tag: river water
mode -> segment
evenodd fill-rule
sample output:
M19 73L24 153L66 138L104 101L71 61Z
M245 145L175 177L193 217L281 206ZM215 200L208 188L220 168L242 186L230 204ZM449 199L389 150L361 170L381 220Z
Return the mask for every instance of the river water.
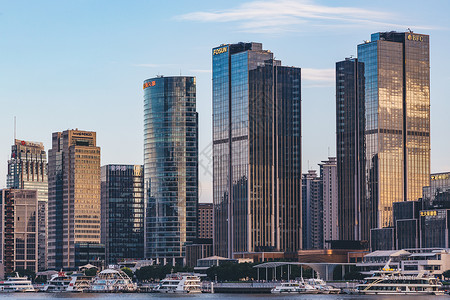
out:
M230 300L234 299L243 300L255 300L259 299L270 300L339 300L373 300L377 299L382 300L389 300L393 299L400 300L414 299L415 300L450 299L450 296L379 296L347 295L283 295L261 294L204 294L182 295L173 295L149 293L120 294L80 293L22 293L24 294L14 293L9 294L3 293L0 295L0 299L85 299L106 299L110 300L131 299L143 299L160 300L175 299L197 299L214 300L221 299Z

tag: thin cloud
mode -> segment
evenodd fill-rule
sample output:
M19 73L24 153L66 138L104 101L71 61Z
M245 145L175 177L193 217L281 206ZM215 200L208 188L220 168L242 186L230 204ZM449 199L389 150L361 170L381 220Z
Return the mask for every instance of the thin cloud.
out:
M301 68L302 78L302 80L312 81L329 82L334 82L335 80L335 69L329 68L331 69L319 69L305 68Z
M131 66L138 67L154 68L167 67L171 67L176 65L174 64L134 64Z
M407 25L393 24L392 20L398 19L398 17L390 13L353 7L333 7L316 4L310 0L280 0L276 1L254 1L243 4L235 8L217 11L200 11L189 13L176 17L176 19L183 21L214 22L240 22L239 24L241 31L256 33L270 33L296 31L301 30L303 24L322 27L334 27L337 25L349 24L356 25L371 25L407 28ZM432 27L414 26L415 29L429 29Z

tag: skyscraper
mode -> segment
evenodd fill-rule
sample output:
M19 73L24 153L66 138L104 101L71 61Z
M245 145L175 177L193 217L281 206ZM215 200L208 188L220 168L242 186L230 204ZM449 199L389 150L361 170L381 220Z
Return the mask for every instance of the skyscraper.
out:
M371 228L364 228L360 227L369 224L360 221L366 219L367 213L370 209L365 201L365 142L364 144L365 135L364 64L360 62L355 58L348 58L343 61L336 63L336 136L338 192L338 222L339 238L342 240L369 240L368 233Z
M37 190L38 210L37 216L38 222L38 270L47 270L47 216L48 189L47 166L47 156L44 148L43 143L39 143L21 140L16 139L11 152L11 158L8 162L7 188L16 189Z
M178 76L174 77L161 77L144 80L144 162L145 216L145 257L155 259L161 263L184 264L185 258L185 244L194 240L197 234L198 174L198 116L196 110L196 84L195 77Z
M240 43L236 44L225 44L212 49L213 73L213 192L214 214L214 254L231 258L237 252L272 251L295 251L301 248L301 78L300 68L281 66L281 62L274 59L273 53L262 49L261 43Z
M358 64L354 61L353 73L345 72L345 64L350 65L350 61L341 64L343 77L343 82L338 82L339 87L344 86L343 90L337 87L337 104L340 105L341 96L350 95L359 107L351 122L344 121L347 125L339 126L342 115L337 115L338 145L338 172L345 172L340 182L340 197L351 192L350 187L356 191L354 195L364 194L352 204L350 199L340 207L340 230L342 239L359 239L368 240L370 229L393 227L393 202L404 201L414 201L421 197L423 186L430 186L430 90L429 36L410 32L382 32L372 34L371 41L358 45ZM348 157L342 159L342 155L349 155L353 152L360 157L363 151L342 151L342 149L351 149L349 136L356 134L354 143L359 147L364 143L365 168L363 173L357 174L361 161ZM360 87L362 83L364 87L364 142L361 141L359 126L361 119L359 112L362 105ZM355 85L344 84L353 77L360 78L360 61L364 66L364 80L354 79ZM350 181L353 176L360 176L353 184L342 182L342 180ZM353 165L344 163L347 159L356 161ZM365 185L358 189L357 185L362 179ZM353 211L362 213L352 218ZM339 129L344 129L341 139ZM358 131L350 127L354 123Z
M392 226L392 203L398 201L411 201L416 200L422 196L422 186L430 186L430 76L429 53L429 36L410 32L383 32L372 34L371 41L358 45L358 60L364 64L365 72L365 99L366 189L366 200L373 209L368 216L369 228L379 228Z
M48 266L52 269L74 269L80 263L99 258L100 228L100 148L96 146L96 132L82 131L77 129L53 133L52 140L52 147L49 151L48 178L49 184L48 217L48 230L49 234L48 241Z
M326 241L335 240L339 240L338 223L338 205L337 174L336 157L329 157L327 161L323 161L320 165L320 174L322 181L323 212L323 245L326 249L328 247Z
M141 165L106 165L101 167L101 236L102 242L105 246L105 256L106 264L115 264L122 259L144 259L144 211L143 168Z
M324 247L323 230L323 216L324 218L323 209L323 181L317 174L315 170L308 170L308 173L302 174L302 220L303 222L302 227L303 249L321 249Z

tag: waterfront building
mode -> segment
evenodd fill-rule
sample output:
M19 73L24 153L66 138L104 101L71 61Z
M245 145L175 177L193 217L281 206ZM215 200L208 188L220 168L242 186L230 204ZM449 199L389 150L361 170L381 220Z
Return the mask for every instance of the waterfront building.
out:
M320 165L320 174L322 182L323 223L323 240L322 244L326 249L330 244L325 241L337 240L339 239L338 222L338 189L337 170L336 157L329 157L327 161L322 161Z
M339 238L342 240L369 240L367 234L371 228L363 228L360 226L368 226L368 222L361 222L362 219L366 219L370 210L367 206L364 190L365 186L365 145L364 141L365 135L365 116L364 85L364 64L360 62L355 58L346 58L345 60L336 63L336 131L337 167L338 189L338 222Z
M213 237L213 204L211 203L199 203L198 206L198 238L201 239L212 239Z
M403 274L416 276L425 273L442 279L442 273L450 269L450 248L431 247L433 248L411 248L396 250L381 250L372 252L364 256L363 261L355 265L360 269L362 274L372 275L376 271L380 271L390 260L389 267L395 270L401 269Z
M110 164L101 167L101 241L105 246L105 254L106 264L116 264L120 261L127 259L142 260L144 256L144 207L143 166L139 165L125 165Z
M82 131L77 129L52 133L52 147L49 151L48 174L49 190L48 211L48 268L53 269L76 269L78 261L86 261L86 256L90 256L88 260L101 260L101 256L95 255L103 252L96 250L92 253L90 244L95 244L92 248L101 247L100 242L100 148L96 146L96 132Z
M371 41L358 45L358 60L364 64L365 84L365 119L366 191L369 214L362 222L369 222L367 228L380 228L393 226L392 208L393 202L404 201L414 201L422 196L422 187L430 185L430 75L429 52L429 36L410 32L380 32L372 34Z
M274 53L263 49L261 43L238 43L236 44L223 44L212 49L213 127L213 192L214 214L214 254L232 259L234 254L261 251L295 251L301 248L301 81L301 68L281 66L281 62L274 59Z
M302 175L302 227L303 249L307 250L314 249L323 249L324 243L323 235L324 237L323 224L324 211L323 204L323 181L317 174L315 170L309 170L308 173Z
M196 111L196 82L195 77L180 76L170 77L159 76L144 81L144 147L145 231L144 254L146 258L153 259L158 263L185 264L185 245L195 239L197 235L198 171L198 115Z
M19 269L26 269L34 272L38 272L38 196L36 190L14 189L3 189L0 194L1 211L1 220L0 224L1 234L1 261L4 267L5 273L10 273Z
M42 271L47 269L47 216L48 188L47 165L47 156L42 142L33 142L16 139L11 149L11 157L8 163L7 188L14 189L37 190L38 210L37 216L38 222L38 270Z
M355 69L353 73L360 77L360 69L364 69L364 79L354 81L356 86L349 84L346 91L345 79L337 79L337 101L339 114L340 96L354 92L356 104L362 104L360 86L364 86L364 102L353 117L355 121L345 124L342 120L347 114L337 115L338 147L338 167L344 174L338 173L341 181L354 179L353 184L354 195L359 195L360 199L354 197L354 204L342 202L340 206L342 239L356 239L367 240L371 229L393 228L393 202L414 201L422 197L422 187L430 185L430 75L429 52L429 36L410 32L379 32L371 35L371 40L358 45L358 59L353 62ZM359 171L339 168L342 161L342 145L348 144L345 140L345 136L355 135L355 143L364 149L356 152L358 156L364 155L364 171L359 170L360 160L356 160L356 156L352 158ZM340 182L339 188L344 192L348 185L344 182ZM365 111L363 121L360 112L361 108ZM359 128L362 121L365 125L363 131ZM357 185L364 181L364 186L359 189ZM364 138L361 142L361 132L364 132ZM343 62L340 67L345 69ZM352 129L353 124L358 130ZM351 65L351 59L346 63ZM340 127L339 122L345 125Z

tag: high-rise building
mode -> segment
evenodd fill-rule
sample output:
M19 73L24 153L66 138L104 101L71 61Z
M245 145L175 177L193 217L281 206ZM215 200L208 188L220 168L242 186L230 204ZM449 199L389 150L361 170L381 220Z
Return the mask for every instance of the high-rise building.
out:
M140 165L119 165L114 164L101 166L101 238L102 242L105 246L105 256L106 264L117 264L119 260L128 259L134 259L138 260L144 258L144 206L143 167Z
M370 228L361 228L362 225L369 225L365 222L361 222L361 219L365 219L369 210L365 202L365 195L364 191L365 185L365 145L364 140L365 134L364 71L364 64L360 62L355 58L352 59L348 58L343 61L336 63L336 137L338 192L338 222L339 238L342 240L370 240L367 235L363 236L360 234L364 233L368 234Z
M358 60L364 64L365 74L365 115L366 195L366 200L369 204L370 214L362 222L368 222L370 228L379 228L393 226L392 208L393 202L402 201L414 201L422 196L422 186L430 186L430 75L429 52L429 36L410 32L381 32L372 34L371 41L358 45Z
M274 59L274 53L263 49L261 43L240 43L236 44L225 44L212 49L213 91L213 192L214 214L214 254L232 258L234 253L262 251L295 251L301 248L301 74L300 68L281 66L281 62Z
M33 142L16 139L11 152L11 157L8 163L7 188L16 189L37 190L38 210L37 216L38 222L38 271L47 270L47 209L48 195L47 160L47 156L42 143Z
M92 260L101 260L98 254L100 245L100 217L101 213L100 206L100 147L96 147L96 132L82 131L77 129L53 133L52 138L52 147L49 151L48 176L49 187L48 212L48 268L53 269L75 269L79 263L85 262L96 263Z
M198 206L198 238L201 239L212 239L213 237L213 204L211 203L199 203Z
M0 224L1 236L1 261L7 274L19 269L26 269L36 273L38 269L38 198L36 190L12 189L4 189L0 192L1 214L1 220Z
M320 174L322 181L323 215L323 247L328 248L329 243L326 243L326 241L337 240L339 239L338 224L338 203L337 174L336 157L329 157L327 161L323 161L320 165Z
M303 249L307 250L312 249L323 249L324 236L323 223L324 212L323 201L323 181L317 174L315 170L309 170L308 173L302 175L302 229Z
M429 52L429 36L410 32L381 32L372 34L371 41L358 45L358 64L353 74L359 75L359 62L364 65L364 80L355 80L357 85L364 84L364 142L365 169L359 176L364 176L364 184L355 195L364 194L364 198L354 201L360 207L354 210L351 202L340 206L343 223L339 224L342 234L341 239L355 239L368 240L370 230L393 227L393 203L400 201L414 201L422 196L422 186L430 186L430 75ZM343 137L352 135L355 131L349 126L339 127L340 117L338 114L338 169L341 169L340 151L346 148L345 139L339 139L339 130L344 128ZM343 170L348 173L339 180L350 180L356 171ZM356 87L349 85L342 91L343 95L353 93ZM359 128L360 117L359 112L352 123ZM337 104L340 103L341 90L337 88ZM360 92L353 97L358 105L361 96ZM360 216L351 217L353 211L361 212ZM355 189L360 180L355 180ZM345 221L345 214L351 216ZM354 166L359 167L360 160ZM354 140L359 145L363 142ZM347 187L340 184L340 189ZM361 90L357 86L356 91ZM345 145L340 144L343 140Z
M144 157L145 221L145 257L155 259L160 263L185 264L185 244L195 239L197 235L198 174L198 115L196 111L196 82L195 77L178 76L174 77L160 77L144 80Z

